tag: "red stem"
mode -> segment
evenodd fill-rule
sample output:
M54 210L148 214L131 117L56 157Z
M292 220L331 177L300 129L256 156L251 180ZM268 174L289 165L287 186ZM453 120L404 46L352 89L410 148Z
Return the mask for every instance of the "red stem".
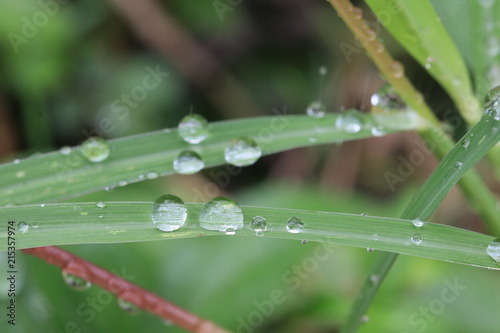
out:
M229 332L211 322L196 316L150 292L108 271L62 249L54 246L46 246L21 250L25 253L36 256L44 260L48 263L59 267L66 272L84 279L109 291L114 294L119 298L134 304L143 309L163 318L167 319L176 325L194 333L227 333Z

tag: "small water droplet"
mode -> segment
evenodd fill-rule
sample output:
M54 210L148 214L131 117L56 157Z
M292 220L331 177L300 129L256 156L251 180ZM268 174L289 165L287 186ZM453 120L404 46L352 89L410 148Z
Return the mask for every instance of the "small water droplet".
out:
M167 232L173 231L181 228L185 224L187 217L187 209L182 199L176 196L169 194L160 197L153 202L151 213L151 218L153 222L159 230Z
M371 130L372 135L375 137L381 137L385 135L385 131L384 131L382 126L378 125L379 126L373 126Z
M17 178L21 178L25 176L26 174L26 172L24 171L18 171L16 174L16 176Z
M43 208L47 205L45 204L40 204L40 207Z
M369 215L366 213L361 213L360 215L363 217L367 217Z
M29 225L25 222L19 222L18 225L18 231L22 233L24 233L28 231L29 227Z
M176 172L180 174L193 174L198 172L203 169L204 163L200 155L193 151L182 151L178 156L173 163L173 167Z
M404 66L400 63L401 62L395 61L390 65L390 69L392 73L392 75L396 78L401 78L404 74Z
M103 161L109 157L110 151L110 147L108 143L103 139L99 137L93 137L86 140L81 146L81 151L84 157L86 157L89 161L94 162L99 162Z
M318 101L312 101L308 106L306 110L307 115L308 115L315 118L322 118L324 117L326 112L326 108L324 104L322 102Z
M328 71L326 66L321 66L318 70L319 74L322 76L323 76L327 75Z
M98 218L101 219L105 216L104 215L103 213L98 213Z
M463 164L463 163L458 161L454 163L456 164L454 165L456 170L460 170L462 168Z
M146 178L149 179L155 179L159 177L159 174L157 172L153 171L150 172L149 171L146 175Z
M118 298L117 301L119 307L126 312L130 314L136 314L140 312L140 308L136 305L124 299L120 298Z
M295 233L293 234L301 233L304 227L304 223L303 222L300 218L296 217L291 217L287 222L286 228L289 233Z
M208 133L208 123L206 119L200 115L196 114L191 114L184 117L180 122L178 126L178 132L182 139L186 142L192 144L197 144L204 141L207 137Z
M354 134L360 132L362 128L362 120L360 112L354 110L350 110L342 113L337 117L336 124L336 128L344 131L345 132Z
M484 101L484 108L488 110L489 109L493 107L498 105L500 98L500 85L499 85L490 90L486 95Z
M107 206L106 205L104 202L100 201L98 202L96 202L96 206L99 208L103 208Z
M487 254L498 263L500 263L500 238L496 238L489 244L486 250Z
M373 285L377 285L379 281L379 276L374 274L373 274L371 275L370 276L370 281L371 281Z
M235 235L236 233L237 232L233 229L231 228L227 228L229 229L226 229L225 234L228 235Z
M360 322L364 324L368 322L369 321L369 317L367 315L363 315L360 319Z
M224 197L216 197L205 204L201 211L199 216L200 226L201 227L208 230L214 230L224 232L228 229L238 230L243 228L244 224L244 219L242 210L238 204L234 200Z
M420 218L417 218L412 221L412 222L415 227L419 228L423 226L424 225L424 221Z
M469 147L471 142L469 138L467 138L463 140L462 146L466 149Z
M391 84L386 84L379 89L376 93L372 95L370 99L372 106L380 108L385 110L392 111L407 111L407 106L401 98Z
M17 165L18 164L20 163L20 159L15 159L14 158L13 163Z
M379 235L377 234L373 234L372 238L374 241L378 241L379 239Z
M423 239L422 240L422 236L418 233L414 233L411 237L411 241L415 244L417 245L421 244Z
M353 7L352 10L352 11L354 15L357 19L361 19L363 14L363 12L361 8L357 7Z
M63 146L65 147L60 148L60 153L63 155L68 155L72 152L72 148L68 146Z
M225 160L230 164L241 167L251 165L255 163L260 157L262 153L261 149L258 145L252 138L246 137L241 137L232 141L230 146L225 149Z
M128 185L128 181L124 180L122 180L118 182L118 186L122 187Z
M301 244L304 245L308 244L308 240L303 239L302 241L301 239Z
M109 186L106 186L105 189L105 191L109 192L113 190L113 187Z
M377 53L381 53L383 52L385 48L382 42L378 41L376 41L375 44L375 49Z
M254 217L253 217L250 223L250 229L251 229L256 232L256 236L263 236L265 231L267 230L267 221L264 217L260 216L256 216Z
M32 226L34 229L38 229L39 228L39 224L37 222L33 222L32 225Z
M88 281L80 277L67 272L64 269L62 272L62 276L65 283L70 287L75 290L79 291L83 291L87 290L91 287L91 283Z
M375 251L375 249L373 248L368 248L366 249L368 253L369 251L370 253Z

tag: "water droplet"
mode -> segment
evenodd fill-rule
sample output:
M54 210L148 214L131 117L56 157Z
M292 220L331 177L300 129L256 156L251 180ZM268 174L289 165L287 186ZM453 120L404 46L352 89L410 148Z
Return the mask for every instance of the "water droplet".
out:
M113 190L113 187L107 186L105 187L105 191L109 192Z
M363 12L361 8L357 7L353 7L352 10L352 11L354 15L357 19L361 19L363 14Z
M40 204L40 207L43 208L47 205L45 204Z
M13 163L17 165L18 164L20 163L20 159L15 159L14 158Z
M500 238L496 238L489 244L486 251L488 255L498 263L500 263Z
M120 298L118 298L117 301L119 307L126 312L130 314L136 314L140 312L140 308L136 305L124 299Z
M118 186L122 187L128 185L128 181L124 180L122 180L118 182Z
M369 215L366 213L361 213L360 215L363 217L367 217Z
M206 119L200 115L196 114L191 114L184 117L180 122L178 126L178 132L182 139L186 142L192 144L197 144L204 141L207 137L208 133L208 123Z
M241 167L251 165L255 163L260 157L262 153L261 149L258 145L252 138L246 137L240 137L240 138L233 140L228 148L225 149L225 160L230 164Z
M205 229L225 232L228 229L238 230L243 228L244 225L243 220L244 220L243 213L239 205L234 200L224 197L216 197L205 204L201 211L199 216L200 226Z
M301 244L304 245L308 244L308 240L303 239L302 241L301 239Z
M423 226L424 225L424 221L420 218L417 218L412 221L412 222L415 227L419 228Z
M417 245L421 244L423 239L422 240L422 236L418 233L414 233L411 237L411 241L415 244Z
M362 120L360 112L354 110L350 110L342 113L337 117L336 124L336 128L344 131L345 132L354 134L360 132L362 128Z
M65 147L60 148L60 153L63 155L69 155L72 151L71 147L67 146L63 146Z
M151 217L153 222L159 230L167 232L176 230L180 228L185 224L187 217L187 209L182 199L173 195L167 194L160 197L153 202L151 213Z
M100 162L104 160L109 156L110 152L110 147L108 143L103 139L99 137L93 137L86 140L81 146L81 151L84 157L86 157L89 161L94 162Z
M22 233L24 233L28 231L29 227L29 225L25 222L19 222L18 225L18 231Z
M463 163L458 161L454 163L456 164L454 165L456 170L460 170L462 168L463 164Z
M312 101L308 106L306 110L307 115L308 115L315 118L322 118L324 117L326 112L326 108L324 104L322 102L318 101Z
M369 251L370 253L375 251L375 249L373 248L368 248L366 249L368 253Z
M155 179L159 177L159 174L157 172L153 171L152 172L148 172L146 175L146 178L149 179Z
M401 98L391 84L386 84L379 89L376 93L372 95L370 99L372 106L380 108L385 110L392 111L407 111L407 106Z
M500 98L500 85L499 85L490 90L486 95L484 101L484 107L485 109L489 109L493 107L498 105Z
M463 140L462 146L466 149L469 147L471 142L469 138L467 138Z
M385 131L384 131L382 126L378 125L379 126L373 126L371 130L372 135L375 137L381 137L385 135Z
M295 233L293 234L301 233L304 227L304 224L300 218L296 217L291 217L287 222L286 228L289 233Z
M373 285L377 285L379 281L379 276L374 274L370 276L370 281L371 281Z
M318 71L321 76L323 76L327 75L327 73L328 71L326 66L321 66Z
M237 232L233 229L231 228L227 228L229 229L226 229L225 234L228 235L235 235L236 233Z
M254 217L253 217L250 223L250 229L251 229L256 232L256 236L263 236L265 231L267 230L267 221L264 217L260 216L256 216Z
M401 78L404 74L404 66L400 63L401 62L395 61L390 65L390 69L392 73L392 75L396 78Z
M37 222L33 222L32 225L32 226L34 229L38 229L39 228L39 224Z
M24 171L18 171L16 174L16 176L17 178L21 178L25 176L26 174L26 172Z
M105 216L104 215L103 213L98 213L98 218L101 219Z
M91 283L88 281L82 278L67 272L64 269L62 272L62 276L65 283L70 287L75 290L79 291L83 291L87 290L91 287Z
M377 53L381 53L383 52L385 48L382 42L378 41L376 41L375 44L375 49Z
M369 321L369 317L367 315L363 315L360 319L360 322L364 324L368 322Z
M180 174L193 174L199 172L204 167L204 163L200 155L193 151L185 151L180 153L173 163L173 167L176 172Z
M377 234L373 234L372 238L374 241L378 241L379 239L379 235Z
M102 208L106 207L106 204L103 202L100 201L96 203L96 205L98 208Z

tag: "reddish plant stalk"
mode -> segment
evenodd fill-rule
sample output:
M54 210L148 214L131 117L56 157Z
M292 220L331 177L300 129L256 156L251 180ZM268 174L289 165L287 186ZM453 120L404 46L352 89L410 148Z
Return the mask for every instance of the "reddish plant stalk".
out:
M38 257L50 264L60 267L63 271L84 279L109 291L114 294L119 298L131 303L162 318L166 319L190 332L197 333L228 333L228 331L177 306L146 290L108 271L62 249L54 246L46 246L21 250L25 253L33 255Z

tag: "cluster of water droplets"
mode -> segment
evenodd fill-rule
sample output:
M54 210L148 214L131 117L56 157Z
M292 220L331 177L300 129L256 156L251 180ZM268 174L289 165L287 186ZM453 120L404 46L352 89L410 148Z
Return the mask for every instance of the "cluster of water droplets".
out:
M500 121L500 86L495 87L489 91L485 98L484 105L485 109L485 113L496 121Z

